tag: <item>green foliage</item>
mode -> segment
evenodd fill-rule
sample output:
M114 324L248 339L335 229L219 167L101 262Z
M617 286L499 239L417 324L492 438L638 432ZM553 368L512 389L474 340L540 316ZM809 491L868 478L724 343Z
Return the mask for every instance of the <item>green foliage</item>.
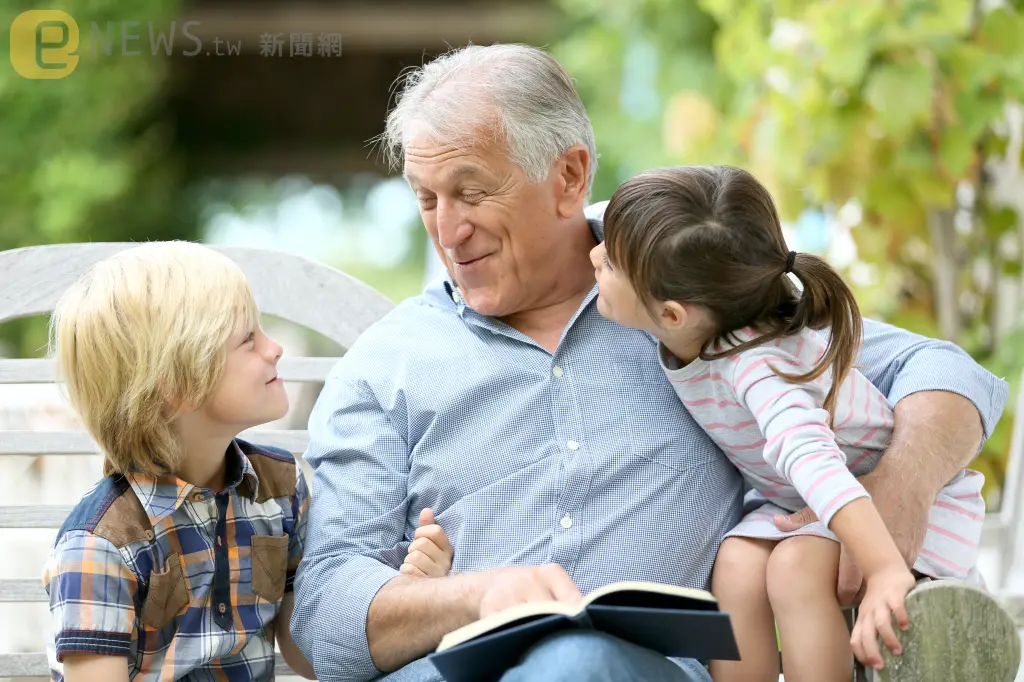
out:
M0 44L9 45L9 28L15 16L29 9L62 9L78 21L81 33L79 67L66 78L54 80L28 80L15 73L5 58L0 70L0 109L3 113L0 143L0 250L47 243L164 238L195 238L196 220L174 200L182 182L170 149L170 137L165 124L156 116L165 85L167 62L144 51L141 56L122 56L116 48L109 57L102 50L89 55L88 44L91 21L104 28L108 22L138 21L164 25L177 14L177 0L155 0L142 4L128 0L67 0L43 3L7 1L0 12ZM0 339L29 356L40 353L41 319L5 325L0 330ZM114 44L118 44L120 33L114 32Z
M627 9L608 0L562 0L577 27L559 51L574 75L593 119L604 164L594 198L605 198L620 180L642 168L669 163L731 163L748 168L772 190L783 216L791 220L809 208L835 209L856 201L864 219L852 231L860 260L875 274L874 282L856 287L864 311L922 333L940 335L939 310L953 310L954 338L1001 376L1018 376L1024 357L1019 333L1000 340L995 333L997 277L1020 272L1020 256L1008 258L998 244L1018 231L1018 217L1011 208L992 204L984 162L1006 154L1008 138L1002 121L1007 103L1024 101L1024 3L1015 0L986 11L978 0L638 0ZM645 118L632 115L623 98L635 91L629 60L639 44L656 46L656 58L648 60L659 111ZM935 236L943 219L958 209L958 188L973 187L975 199L965 223L944 222L953 246L937 254ZM942 300L935 267L940 256L953 265L955 297ZM985 453L997 470L1010 424L1007 416Z

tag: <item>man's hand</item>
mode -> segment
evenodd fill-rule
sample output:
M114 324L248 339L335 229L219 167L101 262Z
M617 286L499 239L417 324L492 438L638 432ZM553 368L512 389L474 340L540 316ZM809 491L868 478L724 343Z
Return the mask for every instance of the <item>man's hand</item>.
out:
M514 566L492 570L480 575L484 580L479 603L479 617L482 618L518 604L542 601L558 601L575 604L581 600L582 596L580 591L562 567L556 564L548 564L541 566Z
M581 593L561 566L552 564L541 566L509 566L481 572L467 572L429 580L408 575L398 575L381 588L371 602L367 620L367 640L374 665L383 672L390 672L434 650L445 634L474 621L517 604L540 601L559 601L575 604L581 600Z
M891 482L880 478L875 471L858 479L868 492L893 539L909 568L913 566L923 544L931 502L934 496L930 498L906 493L901 494ZM837 586L837 597L841 606L846 607L857 605L863 596L866 588L863 574L845 548L841 547ZM787 533L818 520L815 514L808 506L788 516L777 515L774 519L776 527Z
M426 508L421 511L419 518L419 526L415 533L414 540L409 547L404 561L400 568L402 574L419 577L443 577L447 575L452 566L454 551L443 529L436 523L432 509Z
M939 491L976 456L983 437L981 418L973 403L957 394L943 391L923 391L906 396L896 404L894 428L890 444L873 472L858 478L868 492L908 567L912 567L922 547L927 529L929 511ZM854 605L862 594L863 577L843 550L841 554L837 595L842 605ZM785 517L776 517L775 524L781 531L792 531L818 519L810 509L805 508Z
M865 587L863 574L845 548L841 545L837 586L837 596L841 606L848 607L857 604L864 595ZM818 520L813 511L808 506L788 516L776 515L774 519L776 527L785 532L793 531Z

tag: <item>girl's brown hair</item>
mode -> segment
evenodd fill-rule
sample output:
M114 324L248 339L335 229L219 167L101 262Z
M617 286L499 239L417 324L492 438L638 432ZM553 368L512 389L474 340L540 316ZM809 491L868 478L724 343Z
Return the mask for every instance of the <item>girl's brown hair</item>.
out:
M861 340L862 323L855 297L838 272L820 257L804 253L796 254L789 271L804 285L801 293L786 274L790 258L776 208L769 192L750 173L732 166L662 168L644 172L623 183L614 193L604 215L605 242L609 261L622 270L638 294L648 302L675 301L700 306L709 312L715 325L715 337L701 352L704 360L728 357L781 337L794 335L804 329L832 328L826 350L818 364L805 374L789 375L772 368L781 377L796 384L813 381L831 368L833 381L823 406L833 415L839 387L851 368ZM746 327L755 327L761 336L744 343L732 333ZM718 338L736 345L713 356L709 350Z

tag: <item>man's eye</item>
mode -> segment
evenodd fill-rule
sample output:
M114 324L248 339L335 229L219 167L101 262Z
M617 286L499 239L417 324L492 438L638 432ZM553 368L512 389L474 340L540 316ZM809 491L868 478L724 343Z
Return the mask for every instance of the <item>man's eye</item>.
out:
M463 200L470 202L478 201L484 197L484 192L464 192L462 195Z
M421 208L429 208L433 206L436 202L436 197L422 197L416 197Z

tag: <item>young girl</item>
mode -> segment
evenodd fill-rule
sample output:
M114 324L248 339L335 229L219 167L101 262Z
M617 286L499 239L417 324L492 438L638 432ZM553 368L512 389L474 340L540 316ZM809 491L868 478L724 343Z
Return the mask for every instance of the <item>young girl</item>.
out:
M765 188L746 172L732 167L680 167L648 171L624 183L613 195L604 216L605 241L591 253L599 287L598 310L606 317L657 336L663 369L690 413L767 502L742 519L719 548L711 585L724 611L731 612L742 662L712 662L714 680L777 680L779 672L774 625L779 627L787 682L849 680L852 668L851 649L866 665L881 668L877 636L896 654L901 653L891 617L904 629L909 625L903 601L916 582L857 476L872 471L886 448L893 426L893 411L882 394L852 366L860 344L861 321L855 298L838 273L819 257L788 251L773 201ZM984 512L981 474L964 470L942 490L931 510L925 543L913 567L920 576L964 579L975 562ZM835 594L841 541L865 576L867 589L851 639ZM800 509L809 504L821 521L789 533L777 530L772 518ZM798 291L790 274L803 284Z

